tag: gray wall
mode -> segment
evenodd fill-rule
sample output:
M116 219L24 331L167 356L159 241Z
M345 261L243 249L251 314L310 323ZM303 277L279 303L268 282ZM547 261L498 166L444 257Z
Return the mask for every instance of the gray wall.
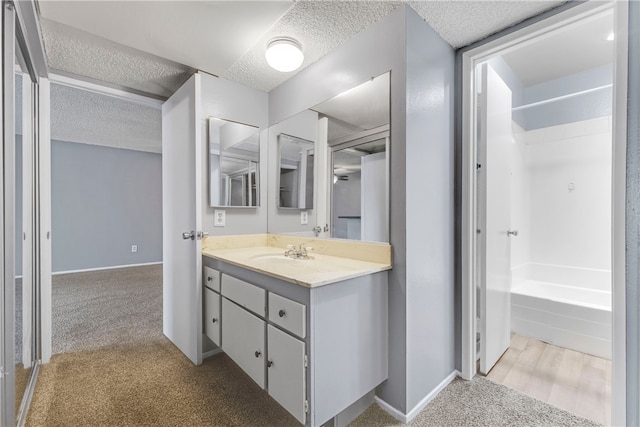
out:
M500 57L490 59L489 63L511 89L513 106L516 107L603 86L613 82L613 64L603 65L560 78L525 87L506 62ZM607 116L612 114L612 89L609 88L539 106L513 111L513 120L526 131Z
M406 414L454 370L455 346L453 259L453 126L454 52L410 7L403 5L393 13L347 42L272 91L269 98L270 123L275 123L387 71L391 70L390 214L390 242L393 246L393 268L389 273L389 378L378 391L378 395L396 409ZM409 237L409 229L417 235Z
M632 0L629 4L629 43L627 124L626 219L626 334L626 368L627 388L626 393L627 425L640 425L640 369L639 365L640 357L640 78L640 3Z
M580 121L611 115L612 111L612 89L608 88L582 95L565 99L551 103L529 108L524 111L524 121L521 125L526 131L530 130ZM613 65L609 64L580 72L575 74L524 88L524 103L528 104L610 84L613 80Z
M267 147L268 137L267 124L268 95L263 92L220 78L201 72L201 93L199 93L200 104L196 109L201 130L202 169L202 229L210 235L225 235L267 233ZM259 127L260 131L260 206L255 208L235 208L231 207L215 208L209 206L209 184L208 125L208 117L214 117ZM213 227L215 209L223 209L226 213L226 227Z
M407 399L407 408L411 409L423 399L428 391L434 388L455 369L454 229L454 146L453 142L454 70L454 51L415 13L408 8L407 18L406 139L406 239Z
M99 146L58 141L52 141L51 189L52 193L52 258L54 272L95 268L162 261L161 155L157 154ZM130 247L138 244L138 253L132 253Z

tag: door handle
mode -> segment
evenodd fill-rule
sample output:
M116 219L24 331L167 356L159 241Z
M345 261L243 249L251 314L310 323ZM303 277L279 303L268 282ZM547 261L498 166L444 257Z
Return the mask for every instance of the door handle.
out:
M514 236L518 236L518 230L508 230L507 233L508 237L510 235Z
M194 240L196 235L195 231L190 231L192 232L183 232L182 234L182 238L185 240L189 239Z

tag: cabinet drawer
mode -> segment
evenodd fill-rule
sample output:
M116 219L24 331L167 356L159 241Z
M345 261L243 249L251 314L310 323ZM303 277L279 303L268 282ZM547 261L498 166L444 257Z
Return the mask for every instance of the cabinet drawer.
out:
M205 335L211 339L217 346L220 346L220 295L207 288L204 288L204 329Z
M235 278L226 274L222 274L222 295L253 312L263 317L265 316L265 307L266 291L251 284Z
M265 388L265 322L232 302L223 297L222 302L222 350L253 379L261 388Z
M270 292L269 295L269 321L282 327L302 338L306 337L306 309L305 305L299 303Z
M220 273L216 270L206 266L204 266L203 282L204 286L217 292L220 292Z

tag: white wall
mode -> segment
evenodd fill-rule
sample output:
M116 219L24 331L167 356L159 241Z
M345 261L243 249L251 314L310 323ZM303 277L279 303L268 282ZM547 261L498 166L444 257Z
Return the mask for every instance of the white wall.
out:
M606 280L611 269L611 164L612 158L611 121L609 117L594 119L524 132L516 131L513 155L512 206L512 228L518 229L520 235L512 240L512 265L515 269L514 278L524 275L537 280L564 281L559 275L571 270L581 277L577 280L568 278L572 285L610 289L610 281ZM595 282L588 277L599 277Z

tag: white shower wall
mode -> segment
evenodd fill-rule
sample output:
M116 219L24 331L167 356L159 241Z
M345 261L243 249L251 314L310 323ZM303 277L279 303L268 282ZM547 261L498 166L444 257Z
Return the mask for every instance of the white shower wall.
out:
M527 279L600 290L610 291L611 251L611 161L612 144L610 116L524 132L514 123L514 141L512 153L511 210L511 228L519 231L518 236L511 239L513 286Z

